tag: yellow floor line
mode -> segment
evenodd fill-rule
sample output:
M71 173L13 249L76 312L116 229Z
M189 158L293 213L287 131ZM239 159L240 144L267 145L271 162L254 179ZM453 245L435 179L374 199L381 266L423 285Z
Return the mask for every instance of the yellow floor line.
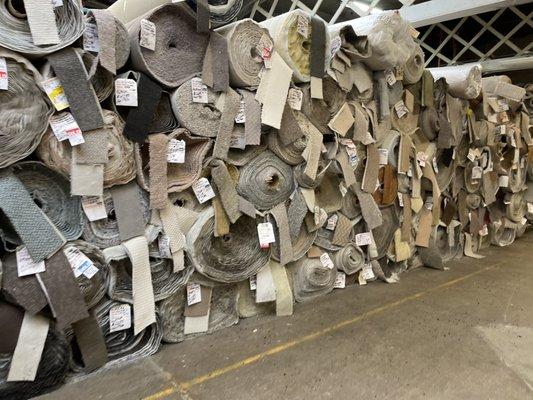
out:
M248 365L253 364L269 356L280 353L300 344L314 340L322 336L358 322L405 303L427 295L435 291L452 286L474 276L502 265L505 263L497 263L431 288L383 305L361 314L355 317L341 322L305 336L300 337L269 349L265 351L239 361L222 368L214 370L208 373L182 383L177 383L177 386L166 389L144 398L143 400L157 400L178 392L184 392L195 386Z

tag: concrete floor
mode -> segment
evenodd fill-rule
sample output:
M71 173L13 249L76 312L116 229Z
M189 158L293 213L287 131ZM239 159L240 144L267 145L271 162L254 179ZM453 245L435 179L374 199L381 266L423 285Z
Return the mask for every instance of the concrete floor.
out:
M101 399L195 399L269 399L470 399L533 399L533 232L531 231L509 248L490 248L483 252L487 257L481 261L465 258L449 265L450 270L444 272L423 268L401 275L401 283L389 285L381 282L339 290L314 302L296 305L293 317L264 316L241 321L237 326L198 339L163 347L158 354L132 364L91 376L82 381L65 386L40 400Z

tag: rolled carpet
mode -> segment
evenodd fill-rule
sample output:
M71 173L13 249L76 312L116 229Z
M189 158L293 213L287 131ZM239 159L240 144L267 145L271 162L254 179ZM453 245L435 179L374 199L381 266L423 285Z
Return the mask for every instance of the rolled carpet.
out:
M33 57L38 57L53 53L70 45L76 41L83 33L85 29L84 18L80 2L76 0L63 0L63 5L54 8L55 20L59 39L59 43L47 45L36 45L31 33L26 11L23 6L24 2L12 0L0 0L0 46L4 47L25 55Z
M291 282L294 298L296 302L302 302L314 299L332 291L336 278L336 269L330 269L323 266L319 258L310 258L304 257L299 260L288 265L289 275Z
M418 82L421 78L424 71L424 65L425 59L424 54L420 46L416 44L411 55L403 67L403 84L414 84Z
M29 155L35 150L48 126L48 120L53 112L42 90L37 82L41 82L41 76L29 61L19 55L7 50L0 49L0 57L5 57L8 77L8 89L0 91L0 102L2 106L0 110L0 168L4 168Z
M215 27L227 24L234 20L239 13L243 5L243 0L211 0L208 2L209 14L209 18L213 26ZM192 5L195 9L198 2L197 0L188 0L188 3Z
M428 68L436 81L441 78L445 78L449 86L449 91L453 96L465 99L474 99L480 95L482 87L482 76L480 67L477 65L466 65L462 66L458 66L434 68Z
M124 125L116 114L107 110L103 110L105 126L101 130L107 134L107 143L109 159L107 163L104 167L104 187L106 188L117 185L126 184L135 178L136 174L136 170L134 154L134 145L124 137L122 133ZM37 150L37 155L47 166L60 172L66 175L70 175L71 167L72 147L65 141L59 142L50 128L44 136Z
M70 197L70 184L66 177L59 173L50 169L40 162L28 161L18 163L13 166L13 172L26 188L33 200L46 215L67 241L78 239L83 231L83 218L80 197ZM10 223L0 216L0 224L2 227L0 231L4 241L17 245L22 245L21 240L12 228Z
M216 284L212 289L211 305L209 311L209 319L207 335L221 329L237 324L239 319L237 307L238 297L237 285L224 285ZM181 288L177 293L166 299L159 304L159 314L161 318L163 334L163 341L170 343L176 343L202 334L184 334L184 312L187 301L187 297L185 288Z
M208 42L209 36L205 34L197 33L196 28L196 16L185 3L170 3L158 7L148 12L144 15L132 21L127 25L130 36L131 50L131 58L134 69L145 73L164 86L171 88L175 88L194 76L202 72L203 61ZM141 20L147 20L155 24L156 36L155 51L140 46L141 26Z
M217 32L226 38L228 42L230 82L233 87L247 87L258 86L260 81L260 72L264 65L262 54L264 47L273 47L273 41L267 30L251 19L245 19L217 29Z
M344 247L333 255L332 260L336 268L341 271L348 275L354 274L358 271L363 268L365 261L365 255L359 246L354 243L350 243Z
M245 215L241 216L236 222L230 226L229 234L218 237L214 237L215 221L213 208L209 208L201 213L195 223L186 235L188 259L198 272L216 281L227 283L232 283L247 279L258 272L268 261L270 257L270 251L261 250L255 220Z

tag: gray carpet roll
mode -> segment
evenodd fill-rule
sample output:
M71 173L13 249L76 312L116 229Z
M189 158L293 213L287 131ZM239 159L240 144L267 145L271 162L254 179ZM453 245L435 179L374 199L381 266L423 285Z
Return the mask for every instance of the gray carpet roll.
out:
M323 266L319 258L308 258L304 257L293 263L288 265L294 298L296 302L302 302L314 299L332 291L336 277L336 269L330 269Z
M24 58L10 51L0 49L0 57L4 57L7 65L8 81L8 90L0 90L0 102L2 106L0 110L0 168L4 168L29 155L36 149L44 133L48 128L48 120L53 111L38 83L41 79L40 75L30 62Z
M333 255L332 260L337 269L344 272L345 274L350 275L355 273L364 267L365 260L365 256L361 248L354 243L350 243L344 247Z
M208 42L208 35L196 32L196 17L189 7L183 3L171 3L160 6L131 22L127 24L131 42L131 58L134 69L145 73L164 86L174 89L194 76L202 72L203 61ZM140 46L140 22L142 18L154 23L156 27L156 42L154 51Z

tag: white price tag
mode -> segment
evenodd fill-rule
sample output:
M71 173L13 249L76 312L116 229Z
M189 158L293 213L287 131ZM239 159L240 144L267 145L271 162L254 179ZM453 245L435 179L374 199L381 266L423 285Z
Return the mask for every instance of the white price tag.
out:
M336 36L331 40L330 44L331 56L334 56L341 47L342 44L342 40L340 36Z
M186 288L187 292L187 303L189 306L195 304L199 303L202 301L201 292L201 288L200 284L196 283L188 283Z
M52 102L57 111L63 110L69 107L69 103L59 80L56 76L47 80L41 82L42 86L49 98Z
M533 203L529 202L527 204L527 209L528 213L533 214Z
M290 88L288 94L288 98L287 100L290 107L295 110L301 110L303 101L303 93L300 89L296 88Z
M275 241L275 237L274 233L273 226L270 222L266 222L264 223L259 223L257 226L258 235L260 244L260 247L263 249L269 248L270 243L274 243Z
M206 85L202 82L201 78L196 77L191 80L192 100L193 102L198 103L204 103L204 104L208 103L208 90Z
M343 272L337 272L335 281L334 286L334 288L340 289L344 289L346 285L346 274Z
M297 32L304 37L307 38L309 34L309 21L307 17L307 16L299 14L297 18Z
M337 214L333 214L327 221L326 229L331 230L331 231L335 230L338 220L338 216Z
M172 139L168 142L167 163L185 163L185 158L186 144L184 140Z
M405 104L403 100L401 100L395 104L394 107L397 114L398 118L401 118L409 113L409 110Z
M479 235L482 236L487 236L489 233L487 224L484 224L482 229L480 230L479 231Z
M99 43L98 29L96 24L87 22L85 24L85 29L83 35L83 50L91 52L100 52Z
M379 150L378 148L379 156L379 164L382 165L387 165L388 163L388 149L380 148Z
M211 199L215 197L215 194L207 178L203 177L197 181L193 184L192 188L200 204L202 204Z
M107 218L107 213L104 202L102 197L94 196L84 196L81 201L83 209L89 221L91 222Z
M256 290L257 288L257 277L258 276L254 275L249 278L250 291L251 290Z
M8 90L8 73L6 59L2 57L0 57L0 90Z
M63 250L70 264L76 278L82 275L86 276L89 280L98 271L93 262L80 250L74 247L70 247Z
M470 161L474 162L476 158L476 157L475 153L473 149L469 149L467 157Z
M138 107L138 100L137 83L134 79L119 78L115 80L115 101L117 106Z
M74 118L70 112L64 112L57 114L53 115L50 119L50 125L54 134L59 141L62 141L68 139L71 145L74 146L79 144L84 143L84 140L82 132Z
M483 170L480 166L477 166L472 169L472 175L471 177L473 180L480 179L482 178Z
M130 304L122 304L111 307L109 313L109 329L110 333L128 329L131 327L131 308Z
M361 272L362 275L365 280L367 281L375 278L371 264L365 264Z
M320 256L320 260L321 262L323 267L330 269L334 269L334 265L328 253L324 253Z
M158 245L159 253L162 258L170 259L173 257L172 256L170 248L170 239L168 235L162 234L158 239Z
M363 246L372 244L372 236L370 232L366 232L364 233L360 233L356 235L356 242L357 246Z
M17 263L18 277L21 277L31 275L38 273L45 272L46 269L44 260L36 263L32 259L26 247L22 247L21 249L16 251L16 259Z
M351 166L356 168L359 162L357 154L357 150L355 148L347 147L346 149L349 157L349 161Z
M245 102L242 100L241 99L238 112L236 116L235 117L235 123L242 124L246 123L245 122Z
M417 158L418 164L419 162L420 167L425 167L426 164L428 160L428 155L423 152L418 152L416 156Z
M398 197L399 205L400 207L404 207L403 194L400 192L398 192Z
M506 175L500 175L499 178L499 187L508 187L509 181L509 177Z
M257 51L261 56L264 62L266 68L271 68L271 59L273 47L273 42L268 34L263 34L256 48Z
M396 76L394 70L390 69L386 70L385 71L385 76L387 83L389 86L393 86L396 82Z
M145 19L141 19L140 24L140 36L139 45L150 50L154 51L156 44L156 27L154 23L150 21Z

